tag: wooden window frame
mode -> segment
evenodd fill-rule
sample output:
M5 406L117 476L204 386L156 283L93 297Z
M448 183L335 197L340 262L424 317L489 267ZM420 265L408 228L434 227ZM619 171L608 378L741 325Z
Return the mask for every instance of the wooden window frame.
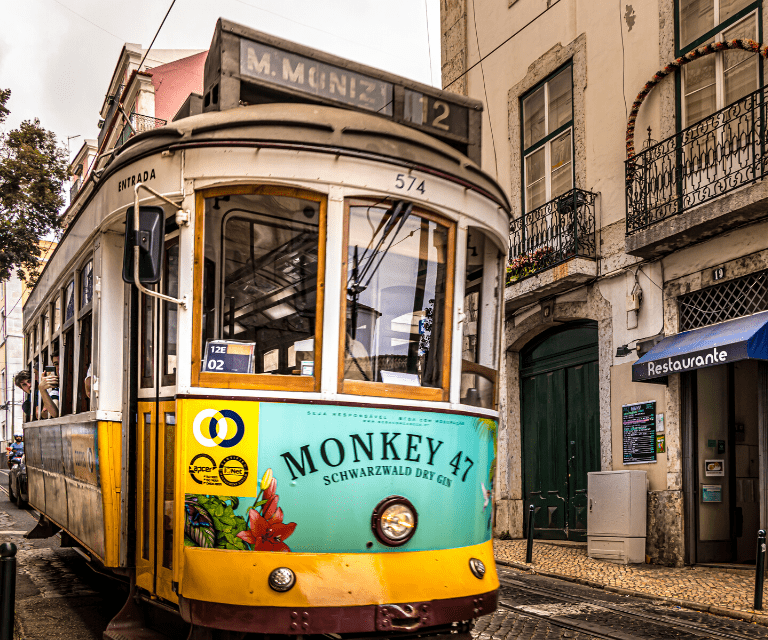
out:
M527 193L528 189L526 163L527 159L543 148L545 157L544 164L545 203L552 201L552 169L551 165L552 143L568 132L571 139L571 187L565 193L574 189L576 184L575 167L576 156L575 147L574 81L573 76L573 60L569 61L557 69L540 82L520 96L521 147L522 195L524 215L533 210L528 202ZM545 132L549 122L549 85L558 75L570 68L571 79L571 116L570 120L551 132L546 134L539 140L525 147L525 101L537 91L543 87L544 95Z
M63 331L68 329L75 321L78 316L77 305L78 300L77 289L77 281L76 274L74 273L65 279L65 284L62 290L62 319L61 330ZM66 320L66 292L71 283L73 286L72 294L73 298L73 316Z
M215 388L278 390L300 392L319 392L321 383L324 304L327 227L327 196L321 193L302 189L269 185L239 185L235 186L209 188L197 191L195 198L195 216L192 353L191 385L199 387ZM205 199L225 195L268 195L298 198L318 203L319 210L318 231L318 249L316 309L314 342L314 377L304 376L261 374L237 374L206 372L201 370L202 338L202 301L204 270L204 256Z
M168 355L166 350L168 345L166 331L167 333L167 320L169 313L169 308L173 303L163 301L160 304L160 345L159 358L160 356L159 368L160 386L165 387L176 386L177 382L179 341L178 332L178 322L179 316L177 307L177 326L176 347L177 367L175 373L165 373L165 367ZM170 248L174 246L179 247L179 260L177 278L177 288L178 286L178 279L181 273L180 264L181 255L180 248L180 236L177 230L172 237L168 238L168 233L164 241L165 245L164 260L162 276L162 293L169 295L168 289L169 267L167 256Z
M446 288L445 315L448 325L444 331L442 349L443 356L441 381L442 386L438 388L394 384L344 379L344 372L346 324L348 255L350 212L351 206L390 206L395 198L382 201L368 198L346 198L344 206L340 300L338 363L338 378L337 387L338 393L377 397L384 397L437 402L448 402L450 394L453 328L453 305L455 278L456 240L456 221L431 212L421 207L414 206L413 213L422 218L446 227L447 233Z

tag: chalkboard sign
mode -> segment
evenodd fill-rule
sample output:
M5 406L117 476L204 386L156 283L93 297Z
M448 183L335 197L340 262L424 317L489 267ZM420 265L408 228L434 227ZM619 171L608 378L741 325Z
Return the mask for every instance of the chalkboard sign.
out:
M651 463L656 462L656 401L649 401L623 405L622 410L623 445L623 464Z
M253 373L253 358L255 343L238 342L220 340L216 341L208 341L206 345L205 359L203 365L203 370L207 372L238 373Z

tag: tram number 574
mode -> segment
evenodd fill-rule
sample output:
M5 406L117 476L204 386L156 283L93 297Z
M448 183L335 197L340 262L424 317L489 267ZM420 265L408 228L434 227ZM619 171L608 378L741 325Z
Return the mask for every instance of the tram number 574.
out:
M412 176L403 174L397 174L395 182L395 188L404 191L417 191L425 195L425 180L420 181L416 178Z

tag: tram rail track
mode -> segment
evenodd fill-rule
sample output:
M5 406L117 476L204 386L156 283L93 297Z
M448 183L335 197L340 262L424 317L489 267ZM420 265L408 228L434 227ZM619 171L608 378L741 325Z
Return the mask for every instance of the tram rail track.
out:
M750 632L746 633L733 630L723 630L674 616L640 610L603 600L591 600L527 581L514 579L502 574L499 607L508 611L514 611L517 615L546 621L550 625L600 638L612 640L632 640L656 638L673 638L677 640L692 640L698 638L716 638L724 640L743 640L768 637L768 630L745 625ZM514 604L515 597L523 599L524 604ZM642 603L641 608L653 607L650 603ZM640 623L640 633L633 632L632 627L638 628ZM530 600L534 595L534 603L525 603L526 599ZM596 618L597 623L583 618ZM734 622L730 626L738 626L743 623ZM536 603L536 597L546 599ZM692 615L710 615L696 612Z

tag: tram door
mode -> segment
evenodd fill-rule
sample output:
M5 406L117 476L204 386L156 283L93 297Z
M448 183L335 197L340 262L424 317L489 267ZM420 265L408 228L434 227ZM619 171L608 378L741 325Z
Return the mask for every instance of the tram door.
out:
M176 305L140 293L139 298L138 357L138 411L136 453L137 458L136 527L136 580L138 586L171 602L179 601L173 590L173 544L178 534L174 529L174 464L176 445L176 411L175 407L178 309ZM179 257L178 230L166 234L165 260L161 282L153 288L172 297L178 297L178 267Z

